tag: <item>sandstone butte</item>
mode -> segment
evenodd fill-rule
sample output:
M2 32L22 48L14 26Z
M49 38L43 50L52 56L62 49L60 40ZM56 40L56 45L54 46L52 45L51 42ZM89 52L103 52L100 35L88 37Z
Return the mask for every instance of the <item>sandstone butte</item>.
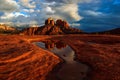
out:
M69 45L75 50L76 54L76 60L77 60L91 67L91 71L88 75L89 80L120 80L120 36L110 35L95 35L79 34L77 35L64 35L44 36L41 35L37 36L30 36L10 35L0 35L0 80L58 80L50 73L54 68L54 67L60 63L61 61L59 58L52 53L48 51L42 49L33 44L33 42L39 41L47 39L60 40L64 41L65 43Z
M49 19L45 20L45 25L40 27L32 27L24 29L20 34L23 35L52 35L67 34L77 34L80 33L78 34L83 33L81 30L74 28L70 27L70 26L67 21L66 21L59 19L55 21L51 18L47 18Z

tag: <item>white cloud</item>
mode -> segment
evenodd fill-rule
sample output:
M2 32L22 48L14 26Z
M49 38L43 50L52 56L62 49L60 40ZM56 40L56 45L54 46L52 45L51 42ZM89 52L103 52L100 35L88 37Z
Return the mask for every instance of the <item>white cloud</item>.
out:
M14 17L14 14L12 13L5 13L4 15L0 17L2 19L9 19Z
M29 9L23 9L24 12L29 12Z
M80 16L78 12L78 5L76 4L65 4L59 5L55 4L58 6L53 6L45 8L46 11L47 9L46 14L43 10L43 12L40 13L45 13L45 17L52 17L56 19L62 19L66 20L70 22L82 20L80 19L84 18ZM53 14L48 14L51 12ZM42 9L44 10L44 8Z
M28 17L28 15L23 14L19 12L15 12L14 15L14 17L17 17L23 15L21 16Z
M55 13L55 12L51 7L47 6L45 9L45 12L48 13Z
M20 16L28 17L28 16L18 12L14 12L16 13L5 13L2 17L1 15L0 19L9 19L9 20L17 17Z
M56 8L57 15L58 13L59 15L64 17L66 20L70 20L77 21L83 18L78 14L78 5L76 4L67 4L63 5L59 7Z
M32 13L34 12L34 9L30 9L29 12Z
M0 11L3 12L12 12L18 9L19 6L18 5L16 2L17 1L11 0L0 0Z
M70 24L72 27L79 27L80 25L80 23L74 23Z
M46 2L42 4L47 5L49 5L47 6L54 5L57 3L53 1L54 2Z
M57 18L61 18L66 20L70 22L78 21L82 19L83 19L83 16L82 18L78 12L79 10L78 3L88 3L92 1L93 0L45 0L50 3L43 3L43 5L51 6L48 8L49 11L46 12L46 14L48 15L45 16L49 16L55 18L56 19ZM55 14L48 14L47 13L48 12L50 11L52 12L53 10L54 12L53 13ZM52 5L53 4L55 5Z
M35 10L33 9L23 9L24 12L32 13L35 12ZM36 11L39 12L37 9Z
M90 10L86 10L88 11L85 11L85 14L93 16L97 16L106 15L101 12L94 11Z
M19 0L22 6L26 7L27 8L35 8L36 7L36 3L32 0Z
M25 21L35 20L39 22L40 24L41 20L45 19L49 17L54 17L52 18L59 19L59 18L69 21L78 21L82 19L82 18L78 13L78 6L77 2L79 1L75 0L76 3L72 3L72 4L67 3L68 1L66 3L62 4L58 3L55 1L49 2L51 3L45 2L41 3L40 1L36 0L32 1L34 0L19 0L19 2L18 2L20 6L21 11L26 12L27 15L22 14L18 12L19 13L13 13L15 14L11 13L7 14L9 13L7 13L2 16L1 19L10 19L14 18L18 19L19 18L18 22L19 20L20 22L20 19L24 19L23 18L24 17L26 17L28 18L24 18L25 19L27 20ZM36 5L37 6L40 5L38 9L38 6L36 9ZM19 17L19 16L23 16L22 17L22 18ZM32 17L31 18L31 19L29 17L28 16ZM29 18L30 20L28 20Z

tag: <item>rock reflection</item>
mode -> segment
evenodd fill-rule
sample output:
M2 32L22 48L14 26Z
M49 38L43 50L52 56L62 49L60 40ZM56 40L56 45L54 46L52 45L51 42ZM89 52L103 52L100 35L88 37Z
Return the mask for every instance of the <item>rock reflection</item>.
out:
M64 42L60 41L55 41L50 40L46 41L42 41L45 43L45 48L49 49L50 50L56 47L57 49L61 49L66 47L67 46Z

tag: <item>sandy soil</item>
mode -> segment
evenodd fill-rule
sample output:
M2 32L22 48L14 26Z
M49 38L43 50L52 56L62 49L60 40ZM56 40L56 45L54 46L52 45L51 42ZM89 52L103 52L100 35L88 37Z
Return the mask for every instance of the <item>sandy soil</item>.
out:
M31 42L44 40L45 39L61 40L70 45L76 52L76 60L77 60L86 64L90 66L92 71L90 72L88 80L120 80L120 63L119 65L120 59L120 36L106 35L78 35L50 36L19 36L15 35L11 36L4 35L3 37L1 34L0 39L0 80L44 80L46 79L46 75L54 68L54 66L60 62L60 59L56 56L49 52L40 48L39 48L33 44L31 44Z

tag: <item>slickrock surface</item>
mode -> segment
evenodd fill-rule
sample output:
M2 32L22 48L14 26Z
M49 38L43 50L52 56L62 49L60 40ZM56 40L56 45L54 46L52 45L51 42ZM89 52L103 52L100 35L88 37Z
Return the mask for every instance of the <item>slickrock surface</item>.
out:
M60 62L60 59L56 56L52 54L54 53L51 53L40 48L29 42L29 39L18 36L12 36L8 35L10 36L0 36L0 80L46 80L46 75L53 69L56 64ZM46 37L40 37L39 40L44 38Z
M12 36L11 35L7 36L2 36L1 34L0 39L0 79L3 80L47 80L56 80L51 74L52 77L48 76L51 77L48 79L46 76L60 61L60 59L56 56L50 52L47 51L40 48L39 48L30 42L45 40L46 39L61 40L65 42L65 43L69 45L75 50L76 54L76 60L86 64L91 67L91 72L90 72L88 80L120 80L120 36L108 35L69 35L49 36L20 36L16 35Z
M76 52L76 60L77 60L84 63L89 65L91 68L91 72L90 72L88 80L120 80L120 66L119 68L120 64L120 36L106 35L97 35L99 36L93 35L80 35L72 36L68 35L70 36L66 35L68 36L64 36L60 38L61 37L55 38L54 39L64 40L63 41L71 46Z

